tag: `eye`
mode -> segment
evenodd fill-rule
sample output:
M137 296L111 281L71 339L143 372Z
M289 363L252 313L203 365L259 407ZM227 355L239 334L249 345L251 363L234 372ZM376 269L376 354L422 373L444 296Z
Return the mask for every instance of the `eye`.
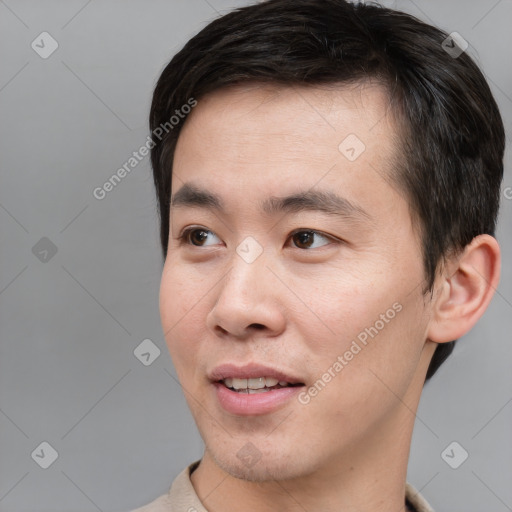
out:
M191 228L185 229L181 235L179 236L179 240L183 243L200 247L205 246L214 245L221 241L212 231L202 228L196 228ZM207 243L209 238L212 240L212 238L216 238L218 242Z
M317 231L313 230L303 230L298 230L291 234L291 238L296 247L303 249L312 249L327 245L333 241L332 238ZM315 238L320 241L315 242ZM321 243L323 239L324 243Z

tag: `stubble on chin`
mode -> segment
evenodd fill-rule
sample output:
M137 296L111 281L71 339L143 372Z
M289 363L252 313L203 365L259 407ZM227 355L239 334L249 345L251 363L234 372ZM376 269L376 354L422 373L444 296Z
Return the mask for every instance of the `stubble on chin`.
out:
M279 457L275 452L271 455L263 453L259 450L255 444L249 441L238 450L228 457L225 453L217 454L208 449L208 453L211 460L216 465L225 473L234 478L248 482L259 483L264 483L290 480L302 476L302 471L298 464L284 457Z

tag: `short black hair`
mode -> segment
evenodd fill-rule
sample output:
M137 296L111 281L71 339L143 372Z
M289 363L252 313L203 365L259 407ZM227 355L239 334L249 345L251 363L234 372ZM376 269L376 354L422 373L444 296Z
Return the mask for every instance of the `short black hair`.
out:
M288 86L355 84L371 81L382 85L388 92L393 113L400 122L399 141L400 153L390 177L404 192L409 202L411 214L421 236L425 273L424 293L431 292L439 265L448 254L461 250L478 234L494 235L499 205L505 138L503 123L498 108L483 74L462 48L458 39L405 13L367 3L352 3L342 0L270 0L235 10L211 22L187 43L172 59L162 72L155 88L150 113L150 130L165 132L150 151L160 217L160 234L164 259L168 246L171 185L174 151L183 123L168 123L176 110L220 88L249 81ZM428 368L427 381L454 349L455 341L438 345Z

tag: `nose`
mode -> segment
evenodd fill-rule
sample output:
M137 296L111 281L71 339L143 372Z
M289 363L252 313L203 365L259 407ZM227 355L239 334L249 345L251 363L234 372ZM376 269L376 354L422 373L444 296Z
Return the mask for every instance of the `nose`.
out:
M258 333L262 336L277 336L284 330L286 320L282 294L282 285L268 267L268 263L263 254L253 262L248 263L234 253L232 266L216 288L217 292L217 297L214 305L206 319L207 327L218 336L230 336L239 340L248 339Z

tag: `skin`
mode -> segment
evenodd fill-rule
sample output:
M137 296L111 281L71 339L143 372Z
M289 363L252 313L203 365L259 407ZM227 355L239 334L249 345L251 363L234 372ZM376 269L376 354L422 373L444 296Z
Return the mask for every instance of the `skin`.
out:
M494 238L483 234L445 264L436 279L433 296L422 294L425 279L419 235L413 226L406 196L386 179L400 150L393 145L399 131L389 111L386 93L375 84L333 88L290 88L253 84L221 89L200 100L183 127L175 153L172 184L173 195L187 183L220 196L225 207L222 212L203 207L172 206L169 246L161 280L160 313L167 344L188 403L205 444L204 458L190 480L209 512L253 510L394 511L404 510L406 472L413 425L428 366L437 344L455 339L468 331L486 309L499 278L499 249ZM207 375L217 365L228 362L240 365L251 362L266 364L299 377L309 388L325 373L364 329L374 325L395 303L402 308L307 405L293 399L272 413L248 416L230 415L219 404ZM367 214L343 217L319 211L264 213L260 207L263 200L309 190L335 192ZM337 147L350 134L355 134L367 147L355 161L349 161ZM238 245L250 235L262 246L263 254L249 264L235 252ZM249 468L236 454L250 441L261 458ZM206 230L202 237L179 238L185 228ZM318 231L306 240L293 234L298 229Z

